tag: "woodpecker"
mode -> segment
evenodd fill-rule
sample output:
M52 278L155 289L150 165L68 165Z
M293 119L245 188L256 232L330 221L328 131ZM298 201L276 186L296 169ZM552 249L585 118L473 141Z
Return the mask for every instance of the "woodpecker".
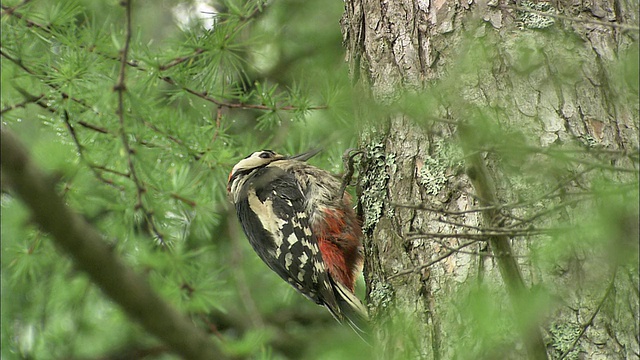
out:
M238 162L229 174L227 190L243 229L257 255L276 273L302 294L317 304L325 306L338 321L348 324L362 336L367 320L367 310L353 292L357 274L362 271L363 255L361 226L352 208L350 195L341 193L341 180L330 173L305 162L319 151L309 152L294 156L284 156L269 150L255 152Z

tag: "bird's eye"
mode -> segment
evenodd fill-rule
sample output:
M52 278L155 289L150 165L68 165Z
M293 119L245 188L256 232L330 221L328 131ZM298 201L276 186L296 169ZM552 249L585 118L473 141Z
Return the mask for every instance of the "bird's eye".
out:
M271 154L266 152L264 152L259 155L260 158L267 159L271 157Z

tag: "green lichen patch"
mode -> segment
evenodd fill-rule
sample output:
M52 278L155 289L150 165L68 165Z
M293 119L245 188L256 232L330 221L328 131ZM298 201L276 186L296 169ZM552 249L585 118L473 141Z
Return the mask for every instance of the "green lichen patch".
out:
M462 155L462 151L455 143L445 142L442 140L437 140L433 147L432 155L427 155L423 160L421 166L418 170L417 177L417 181L425 190L429 195L437 195L446 184L448 180L449 169L463 167Z
M550 27L555 24L555 18L524 10L519 10L517 13L517 22L518 28L522 30L527 29L542 29ZM520 2L520 7L533 10L537 12L552 14L557 13L550 2L539 2L535 3L531 1L526 0Z
M388 284L380 281L374 281L372 284L372 288L369 294L370 300L370 304L375 306L378 311L386 309L390 306L393 299L393 291L392 287Z
M372 231L380 218L384 207L384 202L389 175L388 168L395 164L395 154L385 154L384 145L380 142L373 141L366 147L366 171L364 171L361 180L363 191L361 198L361 202L364 214L363 230L366 232Z
M555 355L558 357L568 351L570 352L564 358L568 360L577 360L581 349L580 346L572 346L580 334L581 330L580 325L569 323L562 323L560 324L556 323L551 326L549 330L552 337L551 341L552 341L551 345L554 350Z
M419 170L417 179L420 185L421 184L428 194L437 195L443 186L447 183L446 173L446 166L441 162L431 156L427 156L424 160L424 164Z

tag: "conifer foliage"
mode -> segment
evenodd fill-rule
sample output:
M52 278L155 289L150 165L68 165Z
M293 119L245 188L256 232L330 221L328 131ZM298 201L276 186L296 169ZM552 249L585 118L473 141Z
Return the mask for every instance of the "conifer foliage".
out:
M2 2L2 105L3 147L5 132L20 144L65 205L101 234L101 239L124 265L150 284L153 291L207 337L218 338L225 355L276 358L302 352L315 333L353 336L318 309L297 297L278 279L267 275L241 234L226 195L226 180L232 165L247 154L266 147L290 154L324 146L324 165L341 163L340 156L353 137L338 96L347 85L339 24L342 6L338 3L284 1L266 5L264 1L181 2L20 0ZM31 214L5 177L3 159L2 235L2 358L17 358L111 358L121 354L133 358L170 356L177 349L148 328L135 325L136 315L117 300L65 251ZM333 131L339 125L344 131Z

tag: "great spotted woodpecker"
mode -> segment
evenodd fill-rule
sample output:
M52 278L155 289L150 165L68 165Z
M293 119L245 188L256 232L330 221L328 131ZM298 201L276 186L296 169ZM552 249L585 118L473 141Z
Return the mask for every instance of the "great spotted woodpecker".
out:
M270 268L302 294L316 303L325 306L338 321L346 322L361 334L367 321L366 309L354 294L354 287L357 274L362 270L363 256L360 224L351 206L350 195L341 193L341 180L330 173L306 163L317 151L287 157L268 150L255 152L238 162L233 168L229 176L227 190L235 206L238 218L255 252Z

